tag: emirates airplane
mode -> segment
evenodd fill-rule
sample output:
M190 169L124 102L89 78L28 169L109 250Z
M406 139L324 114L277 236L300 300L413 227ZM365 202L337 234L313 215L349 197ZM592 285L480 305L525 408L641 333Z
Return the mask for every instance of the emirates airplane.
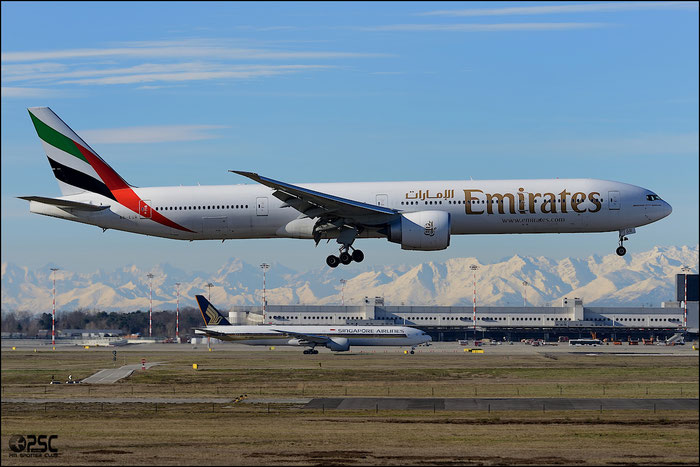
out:
M627 252L623 244L636 228L662 219L671 213L672 207L651 190L620 182L591 179L475 180L292 184L244 171L230 171L257 182L251 185L146 187L140 188L130 185L48 107L35 107L28 110L62 193L60 197L27 196L21 198L30 201L30 212L112 229L153 236L191 241L262 238L288 238L313 239L317 245L323 239L335 239L339 246L339 255L328 255L326 262L331 267L363 261L364 253L352 246L357 238L385 238L407 250L429 251L447 249L452 235L603 232L618 232L617 254L621 256Z

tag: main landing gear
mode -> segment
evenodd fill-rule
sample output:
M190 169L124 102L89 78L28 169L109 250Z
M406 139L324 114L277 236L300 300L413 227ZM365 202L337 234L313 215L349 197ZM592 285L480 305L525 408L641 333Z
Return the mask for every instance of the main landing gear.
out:
M358 228L350 226L347 226L340 229L340 232L336 241L341 245L339 256L329 255L326 260L327 265L333 268L337 267L340 263L347 265L354 261L359 263L363 261L364 255L362 251L353 248L352 245L359 232Z
M303 352L303 354L318 354L319 352L313 348L311 349L305 349Z
M329 255L326 260L327 265L333 268L337 267L341 263L347 265L354 261L358 263L364 261L364 254L361 250L355 249L348 245L344 245L340 250L340 256ZM351 248L353 253L350 253Z

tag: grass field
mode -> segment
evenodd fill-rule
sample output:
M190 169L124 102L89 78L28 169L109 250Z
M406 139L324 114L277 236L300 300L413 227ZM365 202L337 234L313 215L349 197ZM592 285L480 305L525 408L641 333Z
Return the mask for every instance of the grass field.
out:
M418 354L302 355L296 352L215 352L120 351L114 363L110 351L2 351L2 399L51 399L89 397L100 402L77 404L51 402L46 404L2 403L2 463L9 465L121 464L314 465L602 465L698 465L698 411L569 411L525 412L373 411L326 411L301 409L301 405L290 403L216 403L156 404L134 402L141 398L233 398L241 394L267 399L355 396L430 397L528 397L698 398L698 358L622 356L589 357L569 354L506 355ZM47 385L52 375L64 381L70 373L76 380L113 365L140 363L142 357L161 364L113 385ZM12 434L57 434L58 458L13 458L7 444ZM128 403L111 403L117 397L129 398Z

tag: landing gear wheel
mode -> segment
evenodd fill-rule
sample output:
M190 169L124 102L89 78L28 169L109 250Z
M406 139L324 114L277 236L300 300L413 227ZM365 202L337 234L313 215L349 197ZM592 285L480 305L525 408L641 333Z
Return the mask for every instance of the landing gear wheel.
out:
M352 254L352 260L359 263L360 262L362 262L364 258L364 253L360 250L354 250Z
M410 354L414 354L415 352L416 351L412 350L411 349Z
M313 349L310 353L314 354L318 354L319 353L318 350Z
M309 354L310 352L310 350L306 349L303 351L303 354Z
M346 251L345 251L341 253L339 259L342 264L347 265L351 263L352 261L352 256Z
M340 263L340 259L337 257L333 255L329 255L326 260L327 265L332 268L333 268L337 267Z
M626 248L622 246L619 246L616 250L617 255L622 256L624 256L626 253Z

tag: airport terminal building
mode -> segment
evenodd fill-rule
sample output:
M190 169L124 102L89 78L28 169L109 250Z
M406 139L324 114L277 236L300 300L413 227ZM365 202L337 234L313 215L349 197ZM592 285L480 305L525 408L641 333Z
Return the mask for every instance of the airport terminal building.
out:
M479 338L489 338L508 341L532 338L555 340L560 336L575 337L590 337L593 332L598 339L623 340L645 338L665 339L684 331L693 336L698 335L698 275L688 275L687 303L685 300L684 275L678 275L676 280L683 287L677 288L676 300L662 303L660 307L585 307L582 298L563 298L560 306L528 307L468 306L387 306L381 297L366 298L361 305L337 306L267 305L264 316L264 323L283 325L403 325L419 328L427 332L437 341ZM236 306L228 313L231 324L251 324L263 322L263 311L261 306Z

